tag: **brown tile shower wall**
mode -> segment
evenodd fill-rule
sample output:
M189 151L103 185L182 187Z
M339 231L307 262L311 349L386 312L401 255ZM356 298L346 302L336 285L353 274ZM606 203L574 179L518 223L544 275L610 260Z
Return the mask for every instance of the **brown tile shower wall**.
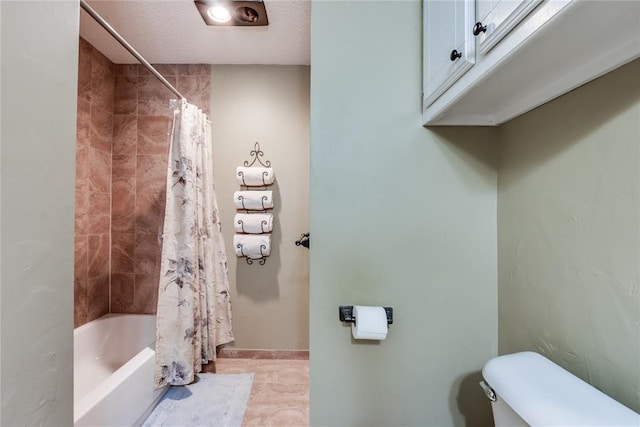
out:
M80 39L79 50L77 131L75 207L75 227L74 322L76 327L103 315L109 312L110 268L109 264L110 226L111 221L110 208L111 201L112 135L114 92L114 64L84 40Z
M76 168L75 276L75 327L79 326L109 312L154 313L156 309L160 248L159 237L162 231L168 134L171 123L169 115L169 100L176 97L141 65L115 65L84 39L80 39L79 53L77 151ZM210 65L163 64L155 66L188 100L209 112Z
M166 172L170 126L169 101L176 96L171 92L142 65L115 65L115 92L113 134L112 212L111 223L111 312L156 313L157 290L159 278L160 240L163 224ZM210 87L210 65L161 64L156 66L159 72L191 102L208 112Z

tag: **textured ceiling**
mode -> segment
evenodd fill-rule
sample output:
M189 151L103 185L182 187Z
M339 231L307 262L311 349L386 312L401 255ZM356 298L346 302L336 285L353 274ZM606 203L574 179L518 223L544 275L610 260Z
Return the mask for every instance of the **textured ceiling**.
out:
M263 27L212 27L206 25L192 0L88 0L89 4L104 18L150 63L260 64L305 65L310 64L310 0L264 0L270 25ZM114 63L136 63L137 61L85 12L81 10L80 25L80 35L101 51Z

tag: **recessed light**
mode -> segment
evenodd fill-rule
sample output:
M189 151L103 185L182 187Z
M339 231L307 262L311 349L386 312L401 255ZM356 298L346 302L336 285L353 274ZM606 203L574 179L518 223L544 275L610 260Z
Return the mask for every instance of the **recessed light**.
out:
M232 16L229 10L225 6L221 5L214 5L216 6L209 7L207 11L207 15L213 20L220 23L224 23L230 20Z
M193 0L196 6L203 18L206 24L212 26L264 26L268 25L268 19L265 5L263 0Z

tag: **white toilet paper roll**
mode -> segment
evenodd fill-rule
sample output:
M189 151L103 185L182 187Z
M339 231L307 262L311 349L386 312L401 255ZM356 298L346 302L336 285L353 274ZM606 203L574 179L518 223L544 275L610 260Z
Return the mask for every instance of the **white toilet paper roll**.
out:
M371 306L359 306L357 305L353 307L353 315L355 318L355 322L352 326L352 334L355 339L384 340L386 337L388 331L388 327L386 313L383 307Z

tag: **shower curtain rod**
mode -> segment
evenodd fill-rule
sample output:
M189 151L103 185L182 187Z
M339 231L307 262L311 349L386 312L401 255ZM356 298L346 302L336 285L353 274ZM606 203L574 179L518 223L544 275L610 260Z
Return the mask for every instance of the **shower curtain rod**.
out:
M80 6L97 22L108 32L128 51L157 78L170 90L176 95L182 99L187 99L173 86L147 61L102 17L84 0L80 0Z

